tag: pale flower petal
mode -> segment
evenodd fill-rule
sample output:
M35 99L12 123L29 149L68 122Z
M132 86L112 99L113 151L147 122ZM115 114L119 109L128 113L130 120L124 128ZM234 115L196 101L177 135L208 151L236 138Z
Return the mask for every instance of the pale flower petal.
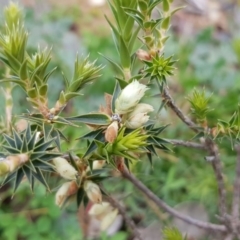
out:
M149 89L144 85L140 83L136 80L134 80L123 89L120 95L116 100L115 105L115 112L119 114L125 114L131 111L139 102L144 95L145 91Z
M151 105L143 103L141 103L137 105L133 110L127 117L125 124L126 127L131 129L135 129L140 127L144 125L149 119L148 113L154 111L153 107Z
M99 186L91 181L85 181L84 184L84 189L89 199L94 203L101 203L102 201L102 196Z
M69 180L73 180L77 178L76 177L78 173L76 169L71 165L70 164L67 160L61 157L56 157L58 158L54 158L53 161L54 164L57 172L64 178Z

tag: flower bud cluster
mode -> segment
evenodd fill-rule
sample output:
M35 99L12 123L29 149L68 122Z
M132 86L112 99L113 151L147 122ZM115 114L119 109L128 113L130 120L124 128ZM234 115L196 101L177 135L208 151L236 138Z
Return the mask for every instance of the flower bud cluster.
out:
M127 128L134 129L138 128L144 125L149 119L148 113L153 111L154 110L152 106L148 104L144 103L139 103L148 88L144 85L140 83L136 80L134 80L123 89L120 95L116 100L115 105L115 112L122 115L123 122L124 122Z

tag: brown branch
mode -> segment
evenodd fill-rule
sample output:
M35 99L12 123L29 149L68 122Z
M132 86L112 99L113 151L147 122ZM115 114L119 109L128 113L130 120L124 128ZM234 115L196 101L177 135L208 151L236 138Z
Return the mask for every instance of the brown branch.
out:
M203 144L193 142L180 140L172 139L165 139L174 145L177 146L182 146L190 148L203 149L207 150L205 149L207 149L205 145Z
M131 218L129 218L123 206L121 206L121 204L113 198L109 196L106 197L106 198L110 203L113 207L117 208L120 214L121 214L125 221L127 225L127 226L131 232L134 236L135 238L133 239L143 240L143 239L140 234L135 224Z
M159 207L163 209L170 214L170 215L180 219L185 222L196 226L200 228L202 228L206 230L216 231L225 232L227 231L227 228L223 225L214 224L207 222L200 221L185 215L177 211L173 208L168 205L151 191L140 181L133 175L129 173L127 169L122 170L122 176L126 179L128 180L138 189L146 196L154 202Z
M165 88L162 93L163 101L166 102L167 106L171 108L182 121L193 130L193 131L198 132L198 128L199 128L191 119L184 115L184 114L175 104L173 99L166 88Z
M217 181L219 194L220 198L219 202L221 214L223 218L226 214L226 192L222 170L221 162L219 156L219 151L217 145L210 139L206 139L205 141L205 145L207 149L210 154L210 158L214 158L211 162L216 178ZM190 127L193 131L198 132L198 127L193 121L183 114L183 113L175 104L171 96L166 88L163 91L162 97L166 103L186 125Z
M240 147L238 144L235 148L237 153L237 158L236 173L234 185L233 192L232 210L232 215L237 221L239 217L239 213L240 197Z
M221 217L225 217L227 212L226 209L226 192L222 168L221 162L219 156L219 151L217 146L213 141L212 139L208 138L205 139L205 144L207 148L209 153L210 153L210 157L213 157L212 161L211 159L211 164L213 168L218 186L219 198L219 202Z
M232 216L237 219L239 218L239 213L240 195L240 147L239 145L235 147L237 154L237 160L236 173L234 185L233 194L232 211Z

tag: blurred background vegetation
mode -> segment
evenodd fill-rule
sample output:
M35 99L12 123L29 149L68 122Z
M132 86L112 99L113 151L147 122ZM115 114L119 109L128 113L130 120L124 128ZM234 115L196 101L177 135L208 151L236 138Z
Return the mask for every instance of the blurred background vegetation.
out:
M170 90L178 106L182 108L184 112L189 113L190 107L186 99L192 92L194 88L205 88L206 93L212 96L210 102L210 126L214 127L218 118L228 120L239 104L240 92L240 2L232 0L190 0L186 1L175 0L173 4L187 6L173 17L170 37L165 48L166 56L174 54L174 58L179 60L176 64L177 69L174 76L169 81ZM37 42L41 47L52 46L53 64L58 66L58 71L51 77L49 94L53 102L57 99L58 94L64 86L62 72L69 76L72 71L76 52L85 56L90 54L90 59L98 59L98 63L105 65L101 79L84 89L84 95L71 103L62 114L73 115L97 110L100 104L104 102L104 92L112 93L115 73L108 63L99 53L103 54L113 59L117 58L109 27L105 21L104 14L109 15L108 5L104 1L64 0L20 0L20 5L24 8L26 19L26 26L30 33L29 52L35 52ZM154 171L146 158L135 164L132 169L140 180L144 182L150 189L172 206L176 206L179 210L203 220L210 220L214 221L217 210L218 196L215 178L211 167L204 159L204 151L175 147L171 153L161 152L158 159L154 159ZM74 203L63 210L58 209L54 202L54 194L47 194L40 185L33 195L28 186L23 184L14 197L6 185L0 191L0 240L21 240L62 239L77 240L82 239L81 226L78 220L79 213ZM125 205L128 213L137 224L148 240L160 239L160 226L175 225L182 231L186 231L187 227L176 221L172 222L167 215L146 199L136 192L131 184L118 178L114 178L109 182L104 183L105 188ZM164 134L164 138L189 140L195 136L170 112L163 109L153 117L162 125L170 124ZM221 159L225 168L225 178L230 193L235 170L235 153L231 148L231 144L223 139L221 143ZM21 89L14 87L14 115L26 112L29 106ZM74 140L87 130L85 129L76 130L72 128L66 128L65 135L70 139L70 143L65 145L65 149L81 149L81 144ZM126 231L126 227L123 222L120 231L113 236L101 235L95 239L126 240L129 236ZM161 104L161 97L152 91L149 101L158 109ZM214 239L210 236L194 229L192 235L194 239ZM4 101L0 95L0 111L4 113ZM1 0L0 5L1 9L9 2ZM5 72L0 62L0 75ZM0 22L3 23L1 10ZM148 234L156 234L155 238Z

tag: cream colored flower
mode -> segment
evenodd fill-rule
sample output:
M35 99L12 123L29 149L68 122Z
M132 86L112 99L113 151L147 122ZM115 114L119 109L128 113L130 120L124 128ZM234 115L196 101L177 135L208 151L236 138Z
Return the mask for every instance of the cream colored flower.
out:
M144 95L145 91L149 89L144 85L140 83L136 80L134 80L123 89L120 95L116 100L115 105L115 112L119 114L125 114L131 111L138 103Z
M154 111L153 107L151 105L143 103L140 103L134 108L132 112L128 114L125 124L127 128L134 129L138 128L142 126L149 120L149 116L147 114L150 112Z
M62 206L68 198L70 196L76 193L78 189L78 187L75 181L71 181L69 182L65 182L58 190L55 196L55 202L57 206L62 207Z
M84 189L89 199L94 203L101 203L102 201L102 196L99 186L91 181L88 181L88 180L84 182Z
M111 225L114 221L116 218L118 214L118 209L114 209L110 212L109 212L102 218L100 227L101 231L106 231Z
M67 160L61 157L57 157L52 160L55 166L57 172L64 178L69 180L73 180L77 178L76 177L78 173L76 169L71 165L70 164Z
M57 206L61 207L66 200L68 196L68 191L71 185L71 182L67 182L63 184L58 190L55 196L55 202Z
M109 212L109 208L110 210L112 209L111 205L107 202L101 202L103 203L98 204L100 203L93 204L88 213L89 215L94 216L99 220L101 220L105 215L105 214Z
M100 230L102 231L106 231L111 225L114 221L115 220L118 213L118 210L114 208L107 202L103 202L100 204L93 204L88 213L89 215L93 216L98 220L100 221Z

